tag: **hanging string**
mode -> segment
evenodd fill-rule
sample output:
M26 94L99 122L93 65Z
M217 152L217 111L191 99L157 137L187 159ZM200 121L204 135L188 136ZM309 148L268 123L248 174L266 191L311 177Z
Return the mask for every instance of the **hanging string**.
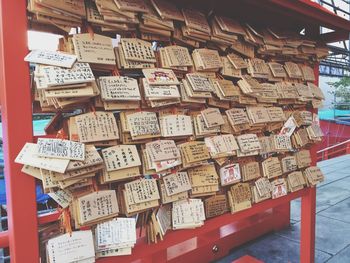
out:
M94 40L94 31L92 27L90 26L92 25L87 25L86 27L87 31L89 34L91 39Z
M94 192L98 192L98 187L97 180L94 178L92 178L92 187Z
M96 110L95 106L92 104L90 106L91 111L95 116L96 117L97 117Z
M173 107L171 111L172 114L176 115L178 113L178 109L175 107Z
M64 233L69 233L70 237L72 233L71 219L71 215L68 207L66 208L61 208L59 209L60 215L60 217L59 217L61 229L62 229Z
M216 77L221 80L225 79L224 78L220 73L216 73Z
M59 130L56 135L56 138L64 140L62 139L68 139L68 136L65 132L63 128Z
M115 67L112 72L112 75L115 76L120 76L120 73L118 68L116 67Z

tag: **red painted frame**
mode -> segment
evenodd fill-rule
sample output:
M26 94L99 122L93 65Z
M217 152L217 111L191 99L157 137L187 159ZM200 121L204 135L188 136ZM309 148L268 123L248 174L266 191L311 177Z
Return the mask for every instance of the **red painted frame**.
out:
M27 53L27 33L26 0L1 0L0 5L0 93L3 133L3 141L9 230L0 233L0 247L10 247L11 262L20 263L39 262L38 224L44 224L58 219L58 213L37 217L35 198L35 184L34 179L21 173L21 165L15 164L14 160L17 154L25 143L33 140L31 96L28 65L22 59ZM254 205L252 209L246 210L232 215L228 214L208 220L202 228L172 232L166 235L165 240L159 244L147 245L141 239L137 244L132 256L118 257L118 262L138 262L167 261L178 262L182 260L186 262L210 261L218 258L226 254L232 246L241 244L256 236L256 232L262 233L265 229L266 224L271 225L277 230L286 225L285 219L289 217L289 204L291 200L300 197L302 198L301 225L301 263L314 263L316 188L308 188L278 199L270 200ZM309 16L309 20L313 20L317 23L324 21L335 28L338 38L346 36L350 30L350 23L323 10L306 0L293 1L289 0L269 0L262 5L260 0L250 0L263 8L269 5L281 13L290 11L297 16ZM100 259L99 262L114 262L116 258ZM216 244L219 248L219 252L214 253L210 250ZM314 148L312 154L315 164L316 160L316 153Z
M328 147L317 152L317 161L321 161L326 160L337 157L347 154L350 154L350 139L347 140L332 146Z
M28 65L23 59L28 52L27 45L27 31L26 0L4 0L0 2L0 34L0 92L3 138L3 145L6 187L8 222L8 242L4 237L4 232L1 236L1 243L9 243L11 258L11 262L38 262L39 256L37 221L35 191L35 179L22 175L21 170L22 165L14 163L14 160L25 143L33 140L31 91L30 88L29 69Z

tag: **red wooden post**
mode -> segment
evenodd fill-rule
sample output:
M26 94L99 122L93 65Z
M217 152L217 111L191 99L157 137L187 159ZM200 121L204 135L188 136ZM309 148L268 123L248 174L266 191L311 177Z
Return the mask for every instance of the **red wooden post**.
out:
M286 228L290 226L290 218L291 204L290 202L286 202L281 205L274 207L273 209L274 217L275 215L278 219L274 224L274 229L275 231L279 231Z
M302 196L301 201L301 230L300 253L300 263L315 263L315 231L316 219L315 215L316 211L316 188L311 188L306 195ZM316 165L317 161L317 155L316 148L314 145L310 151L312 159L312 165ZM314 70L315 76L315 80L316 78L315 84L318 85L319 73L319 66L320 65L316 64ZM317 112L317 110L314 111Z
M26 0L17 0L15 1L5 0L0 2L0 91L3 137L3 144L5 171L6 188L8 219L8 232L11 262L20 263L39 262L39 250L37 226L37 218L35 188L35 183L34 179L21 173L21 165L13 163L15 158L25 143L32 140L33 133L32 124L32 110L29 71L28 65L23 59L28 52L27 47L27 27L26 4Z
M306 195L302 196L301 201L301 231L300 254L300 263L314 263L315 259L315 227L316 219L315 221L316 203L316 188L311 188Z
M328 160L328 151L326 151L328 150L324 151L323 155L324 153L324 157L321 159L324 160Z
M3 231L1 232L0 233L0 246L1 248L6 247L10 246L9 245L8 233L7 231Z
M262 261L258 260L255 258L251 256L247 255L244 256L234 261L231 262L234 263L265 263Z
M347 142L346 149L346 154L350 154L350 142Z

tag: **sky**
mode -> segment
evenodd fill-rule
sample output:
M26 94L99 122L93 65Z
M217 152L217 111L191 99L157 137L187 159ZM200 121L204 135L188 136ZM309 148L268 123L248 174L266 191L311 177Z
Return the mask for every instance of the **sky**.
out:
M49 33L46 33L34 31L28 31L28 46L29 50L37 49L50 50L57 50L58 43L58 39L62 36Z
M349 14L350 10L350 7L348 3L350 0L334 0L335 6L340 8L341 9L347 11ZM345 19L350 20L349 15L339 10L337 11L337 15L344 18ZM332 12L334 12L333 8L325 4L323 4L323 6ZM341 42L337 42L335 43L331 43L334 45L343 47L343 43ZM333 1L331 0L322 0L325 2L330 3ZM311 0L318 3L320 3L320 0ZM348 42L350 41L346 41L346 45L348 45Z

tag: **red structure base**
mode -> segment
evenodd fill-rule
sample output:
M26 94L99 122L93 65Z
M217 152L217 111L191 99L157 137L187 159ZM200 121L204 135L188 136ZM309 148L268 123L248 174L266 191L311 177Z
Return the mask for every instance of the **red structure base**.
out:
M140 239L135 247L131 256L118 257L118 262L148 262L189 262L187 263L196 262L211 262L219 259L229 254L230 250L269 232L286 227L279 219L284 215L270 209L266 211L255 215L251 217L229 223L224 221L231 221L232 215L228 214L218 220L214 219L206 221L205 226L199 229L195 235L193 235L193 230L174 231L165 235L165 240L158 243L149 245L145 243L145 240ZM98 260L98 262L113 262L112 258ZM214 226L218 226L222 223L221 227L210 229ZM192 237L187 237L189 233Z
M258 259L252 257L248 255L244 256L232 262L233 263L264 263L263 261L257 260Z
M267 201L253 205L253 208L249 209L233 214L228 213L212 219L206 220L204 226L195 229L185 230L171 231L165 235L165 239L155 244L150 245L145 242L144 238L140 238L133 250L132 255L118 257L118 262L133 262L137 263L162 262L202 262L211 262L219 259L227 255L232 249L271 231L276 231L284 228L289 225L289 221L290 201L297 198L307 196L314 190L309 188L298 191L277 199ZM100 263L115 262L116 258L102 258L97 261ZM310 258L306 261L300 261L311 263Z

